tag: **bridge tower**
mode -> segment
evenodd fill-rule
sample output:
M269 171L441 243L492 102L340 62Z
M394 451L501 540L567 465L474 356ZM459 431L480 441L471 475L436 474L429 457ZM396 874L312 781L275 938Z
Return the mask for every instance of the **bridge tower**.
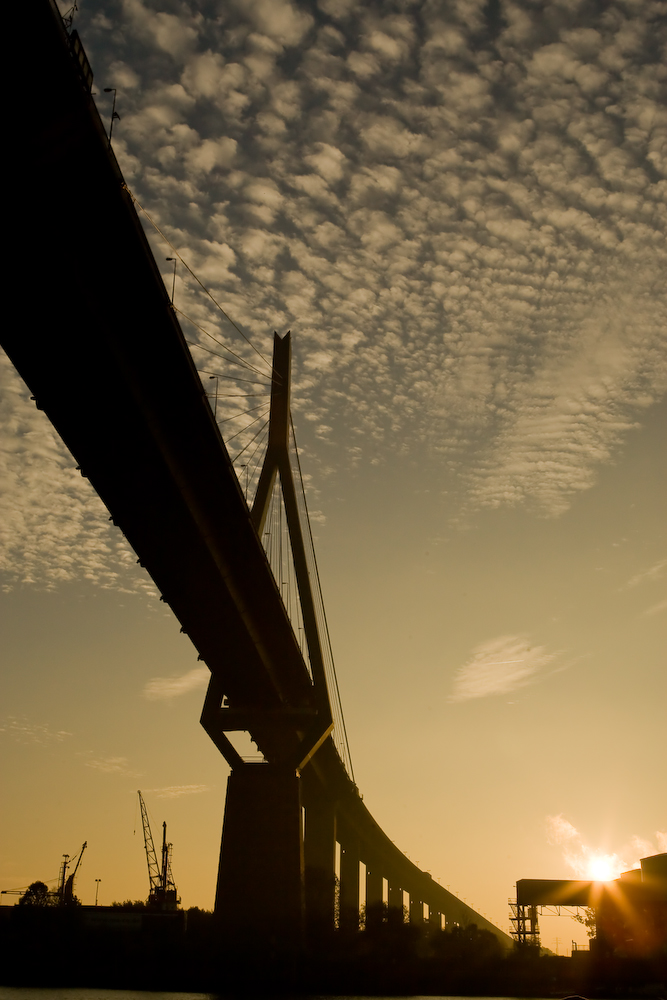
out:
M284 958L299 951L303 945L307 910L333 925L335 832L333 807L324 794L318 794L318 781L310 781L306 792L301 776L314 755L331 734L333 726L322 647L293 472L289 454L291 341L289 332L282 338L275 333L272 374L268 445L249 517L261 539L277 478L283 502L313 685L308 702L299 706L231 706L219 679L212 674L200 721L231 767L227 790L215 906L225 938L242 953L261 942L267 957ZM262 762L248 762L241 757L226 734L236 730L254 733L272 730L272 750ZM307 835L304 830L304 796L308 798Z

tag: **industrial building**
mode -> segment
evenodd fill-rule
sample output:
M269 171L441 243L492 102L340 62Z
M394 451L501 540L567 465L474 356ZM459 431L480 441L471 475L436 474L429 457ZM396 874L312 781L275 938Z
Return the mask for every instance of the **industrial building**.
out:
M609 881L522 879L518 881L516 901L511 904L512 934L517 944L539 946L539 916L544 908L557 912L562 908L583 907L595 912L595 937L591 939L591 951L601 955L613 955L617 957L648 958L667 951L667 852L641 859L641 867L623 873L616 879Z

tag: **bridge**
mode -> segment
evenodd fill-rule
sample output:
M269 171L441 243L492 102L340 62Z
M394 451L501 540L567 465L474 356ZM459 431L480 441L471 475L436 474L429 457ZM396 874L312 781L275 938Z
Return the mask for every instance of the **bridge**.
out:
M240 943L263 934L277 952L299 951L305 939L335 926L359 928L360 872L364 872L367 919L408 903L411 923L478 925L510 945L511 939L414 865L396 847L367 810L338 745L303 516L289 459L289 336L274 338L269 443L253 503L249 506L91 94L92 73L78 35L66 31L52 0L34 2L23 75L13 99L19 110L11 150L14 200L20 220L13 247L15 299L25 304L23 319L4 324L1 344L28 385L36 406L45 412L156 585L211 673L201 723L230 766L216 897L221 932ZM306 643L299 642L260 538L276 480L282 490ZM238 731L249 732L264 759L247 761L229 736Z

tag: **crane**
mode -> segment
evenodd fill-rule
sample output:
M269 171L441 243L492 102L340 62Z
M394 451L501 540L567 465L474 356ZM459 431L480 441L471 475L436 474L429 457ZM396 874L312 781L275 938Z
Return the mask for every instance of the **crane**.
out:
M171 869L171 856L172 844L167 842L167 824L163 821L163 838L161 854L161 864L159 864L153 840L147 810L140 790L138 793L141 812L150 888L148 902L150 907L166 911L175 910L180 902Z
M74 871L67 877L67 868L74 863L69 861L69 856L65 854L61 869L60 883L58 889L59 905L63 906L72 905L74 901L73 886L74 888L74 880L81 862L83 854L87 847L87 840L83 844L75 864Z
M88 844L86 840L83 844L78 855L71 860L69 854L64 854L60 869L57 888L48 891L46 883L39 881L18 889L6 890L0 890L1 894L11 894L26 897L32 901L41 900L40 905L52 905L65 906L80 905L74 894L74 880ZM76 862L74 869L71 874L67 875L68 869ZM41 887L35 895L35 887Z

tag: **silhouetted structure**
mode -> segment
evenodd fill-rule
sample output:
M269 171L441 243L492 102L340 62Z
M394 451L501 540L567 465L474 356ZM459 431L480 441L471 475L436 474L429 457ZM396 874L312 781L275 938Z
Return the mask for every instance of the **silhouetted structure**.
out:
M641 867L624 873L618 879L607 881L521 879L517 883L517 892L515 924L513 933L518 943L539 945L538 908L544 907L587 907L595 910L596 924L596 936L591 942L591 949L600 956L616 955L626 957L645 958L667 950L667 852L641 859Z
M149 879L150 890L147 904L152 908L163 911L175 911L180 901L171 868L171 860L172 844L167 842L167 824L163 821L163 835L160 864L158 861L149 821L148 813L141 792L138 791Z
M31 308L22 322L3 326L2 345L107 507L212 674L201 722L230 765L216 906L220 922L239 955L263 938L267 952L283 957L331 932L337 914L341 930L359 927L360 863L364 862L368 911L386 902L389 911L402 912L406 892L412 925L475 924L509 946L510 938L408 861L371 817L331 738L331 713L303 546L304 525L300 521L286 452L289 406L289 337L275 340L271 435L256 500L249 510L90 92L92 76L79 40L67 35L52 0L36 0L31 9L31 68L15 97L24 113L15 142L15 198L25 211L16 236L14 290ZM258 536L275 476L281 479L308 646L306 664ZM245 763L226 734L247 729L263 755L264 763ZM34 239L37 230L58 249L39 270L39 295L34 295ZM335 871L336 843L340 845L338 884Z

